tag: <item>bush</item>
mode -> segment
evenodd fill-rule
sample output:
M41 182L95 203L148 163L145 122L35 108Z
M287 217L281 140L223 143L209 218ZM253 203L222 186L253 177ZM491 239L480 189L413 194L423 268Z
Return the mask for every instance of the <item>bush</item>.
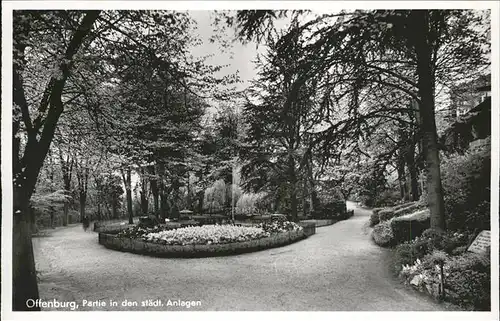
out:
M373 202L373 206L376 207L381 207L392 206L398 202L400 198L399 191L393 190L386 190L378 195L377 195Z
M403 265L412 265L418 259L422 259L425 255L430 254L431 248L427 239L419 237L409 242L405 242L397 245L395 252L395 257L396 271L400 271Z
M490 230L490 170L491 164L490 149L487 145L486 148L469 152L464 155L455 155L451 157L444 158L441 166L442 172L442 182L444 194L444 200L446 212L446 220L447 228L453 230Z
M165 229L161 227L151 228L146 228L139 226L135 226L121 231L117 234L117 236L127 238L140 238L145 235L149 233L156 233L165 230Z
M370 227L372 227L378 224L379 224L380 221L378 211L376 211L374 210L370 217Z
M393 241L393 232L391 226L390 221L385 221L387 222L382 222L374 227L373 231L372 232L372 237L375 243L380 246L384 247L392 245Z
M401 209L406 208L415 204L417 203L415 202L411 202L409 203L405 203L397 205L393 207L394 211L397 211Z
M469 246L459 246L452 250L452 255L459 255L463 254L467 251L468 247Z
M465 252L467 249L466 242L467 244L467 237L463 234L448 232L440 232L432 229L428 229L423 232L421 236L410 241L399 244L396 248L395 255L396 268L400 269L402 265L410 265L414 263L416 259L420 259L436 250L443 251L448 254L455 255Z
M386 208L388 209L381 210L378 215L379 219L379 221L384 222L382 221L387 221L393 218L395 213L393 209L391 208Z
M416 237L420 236L424 231L430 227L430 211L427 209L418 212L395 218L391 220L391 226L393 231L394 239L396 244L402 243L408 241L410 241Z
M261 228L266 232L273 234L276 233L280 233L289 231L300 230L303 228L297 224L296 223L282 220L274 220L270 222L263 222L256 226L257 228Z
M335 200L329 200L329 201L319 205L317 209L312 213L313 219L336 219L340 220L345 218L347 210L345 200L341 199L337 199Z
M396 209L397 208L393 208L395 209L394 213L394 217L397 217L406 215L417 211L420 209L422 209L426 207L422 204L415 202L411 202L413 203L408 203L404 204L405 206L400 207Z
M142 228L152 228L159 224L161 224L160 223L159 219L155 216L154 215L150 215L148 216L144 216L139 218L139 222L138 226Z
M486 311L490 310L490 277L490 261L488 256L469 253L464 254L451 259L447 263L447 269L449 274L446 279L445 289L447 288L450 292L451 299L464 308Z
M427 229L422 234L422 238L427 239L429 245L432 249L436 249L441 250L449 254L453 254L453 251L458 247L465 246L467 243L467 237L463 234L455 232L442 232L432 229Z

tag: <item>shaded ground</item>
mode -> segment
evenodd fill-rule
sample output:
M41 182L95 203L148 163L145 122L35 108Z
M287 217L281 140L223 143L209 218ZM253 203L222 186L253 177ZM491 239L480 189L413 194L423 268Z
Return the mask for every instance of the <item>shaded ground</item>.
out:
M186 259L170 259L149 257L106 249L97 243L97 234L89 231L84 232L80 226L59 229L49 237L34 238L37 267L40 271L40 296L44 300L77 301L80 310L188 310L184 307L165 306L148 308L140 306L142 301L160 299L164 304L169 300L200 301L202 305L189 310L267 310L297 311L304 310L341 311L370 310L400 311L409 310L443 310L444 308L425 296L406 288L393 278L388 267L389 252L376 246L371 241L367 224L370 211L358 208L352 203L347 206L355 209L355 215L351 219L318 229L316 234L305 240L283 247L229 257ZM108 303L106 307L95 308L81 306L84 299L89 301L100 300ZM122 300L137 301L139 307L120 307ZM119 302L119 307L110 307L109 299Z

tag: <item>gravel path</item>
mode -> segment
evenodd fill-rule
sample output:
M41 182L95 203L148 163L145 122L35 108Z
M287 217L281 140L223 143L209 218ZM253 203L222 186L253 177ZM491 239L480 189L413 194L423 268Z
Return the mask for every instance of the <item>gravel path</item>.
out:
M37 267L40 272L40 295L43 300L74 301L79 305L78 310L187 310L186 307L168 305L168 300L201 301L201 306L191 306L189 310L263 310L300 311L304 310L345 311L371 310L402 311L444 310L444 307L400 284L391 274L388 266L389 252L376 246L371 241L367 224L370 211L358 208L351 202L347 207L356 209L354 217L330 226L318 228L316 234L305 240L283 247L234 256L225 257L190 259L173 259L157 258L119 252L107 249L97 243L97 233L83 231L80 225L55 231L50 237L35 238L34 243ZM162 300L163 307L141 307L142 301L149 300ZM105 302L107 306L93 307L83 305L83 300ZM125 300L138 303L138 307L122 307L121 303ZM109 300L118 301L118 307L110 307ZM70 310L49 308L43 310Z

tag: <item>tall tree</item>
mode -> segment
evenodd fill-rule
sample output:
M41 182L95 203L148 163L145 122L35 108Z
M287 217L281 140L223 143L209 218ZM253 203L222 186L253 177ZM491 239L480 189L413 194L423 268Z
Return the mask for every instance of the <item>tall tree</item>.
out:
M13 309L18 311L31 310L39 310L39 307L28 308L26 304L28 299L35 299L39 297L31 237L29 203L41 168L50 146L58 120L63 110L63 103L62 96L65 85L74 65L74 58L84 43L88 41L88 36L94 23L99 15L99 11L88 11L73 15L68 15L63 12L14 11L13 82L13 97L14 101L13 120L13 167L14 187L13 254ZM28 60L27 54L32 55L34 50L38 44L46 43L45 37L54 37L54 33L46 35L35 31L47 27L51 30L55 30L54 26L60 23L66 27L68 19L77 28L73 29L61 30L70 36L66 46L63 41L56 41L52 38L54 45L59 45L60 58L55 61L54 73L46 75L49 79L42 91L43 95L36 108L28 102L26 90L26 76ZM23 138L25 143L22 149L21 132L27 133Z
M425 160L427 187L431 196L428 201L431 212L431 226L436 229L444 229L444 211L435 120L435 104L436 88L448 85L456 78L462 79L472 76L490 64L487 55L489 48L489 28L487 15L483 12L468 10L382 10L371 11L357 10L353 12L341 12L337 14L328 14L305 22L290 32L290 35L300 32L303 37L309 40L307 48L310 56L302 66L305 76L323 79L321 87L337 88L333 92L346 91L341 88L347 88L351 92L356 92L359 88L374 84L399 91L418 102L419 126L422 137L422 148ZM262 23L258 14L250 12L239 19L241 36L253 37ZM379 117L388 117L390 109L386 107L378 111ZM324 132L338 132L339 126L332 126ZM267 15L264 20L273 19L272 15ZM310 68L318 63L321 68Z

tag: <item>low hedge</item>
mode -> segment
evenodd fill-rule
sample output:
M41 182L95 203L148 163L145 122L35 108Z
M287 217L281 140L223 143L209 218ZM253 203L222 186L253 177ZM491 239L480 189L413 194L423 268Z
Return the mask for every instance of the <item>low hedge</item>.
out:
M382 222L375 226L372 232L372 238L377 245L384 247L390 246L393 244L394 238L393 232L391 226L390 221L384 221L386 222Z
M394 242L398 244L409 241L421 235L424 231L430 227L430 211L427 209L399 217L393 218L391 221L391 227L393 232L394 238Z
M393 218L394 216L394 211L392 208L388 208L383 210L378 213L379 219L380 222L387 221Z
M393 217L397 217L405 215L414 212L419 209L423 207L423 205L417 202L409 202L411 203L406 203L391 207L381 208L374 208L370 217L370 226L372 227L378 224L383 221L387 221L393 218Z
M408 203L403 207L401 207L397 209L395 209L394 213L394 217L398 217L406 215L417 211L417 210L425 208L425 205L421 203L415 202L411 202L413 203Z

